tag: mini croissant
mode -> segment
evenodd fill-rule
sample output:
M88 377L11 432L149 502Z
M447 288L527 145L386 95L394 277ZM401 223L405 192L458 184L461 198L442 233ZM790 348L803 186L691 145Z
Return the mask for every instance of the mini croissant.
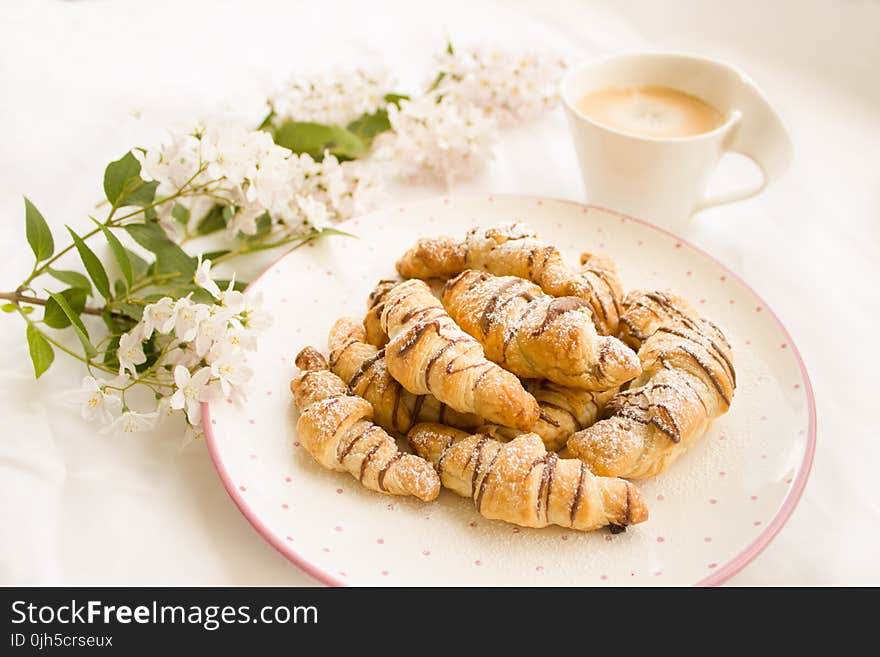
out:
M549 295L561 297L576 296L587 302L592 310L596 329L603 335L617 335L622 290L615 266L606 256L584 253L581 257L581 267L579 271L569 266L555 247L539 239L534 231L522 222L470 230L463 242L446 237L421 239L397 262L397 270L404 278L449 278L467 269L483 270L498 276L515 276L533 281Z
M617 389L599 392L594 392L562 386L549 381L532 379L524 382L525 389L537 399L540 410L539 420L528 431L539 435L548 451L557 451L563 447L570 436L574 433L593 424L606 404L616 393ZM494 428L497 435L509 440L524 432L499 426ZM451 422L444 423L454 426Z
M703 435L712 421L727 411L732 399L736 382L730 346L721 331L712 323L704 319L682 298L669 292L637 292L627 295L621 322L624 339L639 349L643 372L626 390L616 395L607 406L612 416L572 435L567 444L568 453L585 461L596 474L634 478L652 477L663 471Z
M460 428L474 430L486 423L479 415L455 411L431 395L414 395L406 390L389 374L385 361L384 350L366 343L364 326L352 318L340 318L331 329L328 342L330 350L329 363L331 370L347 384L351 393L362 397L373 405L375 422L390 432L405 435L413 425L419 422L439 422Z
M337 376L328 370L324 356L310 347L306 347L297 355L296 364L302 370L291 382L290 386L296 406L302 411L297 423L297 431L301 444L317 462L327 469L348 472L370 490L396 495L412 495L424 501L432 501L439 493L439 481L436 473L429 463L419 457L399 451L393 438L369 420L374 412L372 406L362 398L349 395L346 384Z
M458 412L478 414L491 422L518 429L528 430L539 418L538 403L524 388L516 376L487 359L479 342L459 328L422 280L407 280L386 291L382 302L381 329L390 339L385 349L385 360L389 373L408 391L417 395L431 394Z
M458 412L429 395L414 395L405 390L388 372L383 350L366 343L364 327L353 318L340 318L331 328L329 340L331 370L349 385L349 391L364 398L373 405L375 422L391 433L405 435L414 424L422 422L435 422L461 429L473 431L485 425L486 421L478 415ZM601 410L617 390L593 392L561 386L545 380L529 380L524 382L525 389L537 399L540 409L539 420L529 429L540 436L548 450L557 451L573 433L595 422ZM497 434L509 439L521 434L520 430L496 426Z
M521 526L538 528L553 524L581 531L588 531L610 525L613 531L619 531L629 525L647 520L647 507L639 490L632 484L622 479L594 476L582 461L575 459L561 459L553 452L548 452L537 434L524 434L507 443L502 443L484 434L471 435L439 424L419 424L410 431L408 439L414 451L434 464L444 486L474 501L477 511L487 518L503 520Z
M599 391L617 387L637 376L641 370L636 353L615 337L598 335L591 318L592 312L588 303L579 297L555 297L545 294L540 287L524 279L512 276L500 277L476 270L467 270L447 282L442 295L443 305L460 327L480 342L488 358L520 377L547 379L561 385Z

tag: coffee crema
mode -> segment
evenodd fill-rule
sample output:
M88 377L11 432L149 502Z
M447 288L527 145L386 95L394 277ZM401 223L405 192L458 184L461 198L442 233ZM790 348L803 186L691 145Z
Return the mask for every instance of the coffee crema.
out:
M622 88L603 88L587 93L576 102L577 110L597 122L611 128L635 135L659 138L671 138L692 136L712 131L724 124L726 118L718 109L700 98L669 87L647 85Z

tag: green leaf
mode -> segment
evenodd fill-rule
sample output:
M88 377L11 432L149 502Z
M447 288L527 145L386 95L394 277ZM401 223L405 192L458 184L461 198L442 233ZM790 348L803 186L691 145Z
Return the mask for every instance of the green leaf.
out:
M314 238L325 236L331 236L333 235L350 237L353 238L358 239L358 236L338 229L328 227L316 232Z
M125 302L115 304L114 307L136 322L140 321L143 315L144 307L139 305Z
M274 109L270 109L269 113L267 114L258 127L257 130L264 130L272 127L272 121L276 115Z
M242 291L246 288L249 283L245 281L236 280L233 289L237 291ZM229 279L215 279L216 284L217 283L221 290L225 290L228 288L230 281Z
M82 345L85 353L88 358L94 357L97 353L89 338L88 333L78 313L75 313L64 296L60 294L47 291L47 294L53 299L68 318Z
M391 93L385 95L384 99L387 104L393 104L399 108L402 101L409 100L411 99L410 95Z
M361 139L364 144L368 147L372 144L373 139L379 134L391 129L391 125L388 117L388 113L386 109L379 109L371 114L364 114L350 123L346 129Z
M71 228L67 227L82 261L88 273L99 293L106 299L110 299L110 283L106 271L97 256Z
M183 226L188 226L191 216L190 210L186 207L180 204L175 204L172 210L171 215L177 222Z
M104 177L104 187L105 195L114 208L129 205L146 206L153 202L158 182L154 181L146 182L140 176L141 166L130 150L120 159L111 163L106 167Z
M272 223L271 218L268 212L265 212L255 220L256 225L256 230L254 234L247 236L247 241L252 243L257 242L267 235L270 232Z
M198 223L196 227L196 233L199 235L206 235L224 229L227 222L224 212L227 206L217 204L212 207Z
M85 290L89 296L92 292L92 287L88 277L77 271L65 270L56 270L49 267L48 273L57 280L66 284L72 287L81 288Z
M120 204L120 206L137 206L144 207L152 204L155 198L155 193L160 181L145 181L139 178L136 183L132 183L132 187Z
M133 267L124 247L119 240L107 227L93 219L99 227L108 243L122 273L128 287L130 287L132 283L134 275Z
M26 214L26 232L27 240L38 262L48 259L54 254L54 241L50 230L47 223L37 208L26 198L24 198Z
M135 276L140 277L144 275L151 264L132 251L125 248L125 252L131 264Z
M117 353L120 339L118 334L117 336L112 337L105 350L102 360L103 364L108 367L114 369L119 368L119 363L117 357Z
M51 346L39 330L35 328L32 324L28 324L26 333L30 356L33 363L35 378L39 378L49 367L52 363L54 359L54 352Z
M50 297L47 301L44 310L43 320L46 325L52 328L61 329L71 325L71 321L55 300ZM60 293L66 300L71 310L79 317L85 305L87 293L83 288L69 288Z
M197 264L196 259L190 256L178 245L169 239L165 232L157 223L152 222L144 224L132 224L125 226L125 230L139 245L156 255L156 272L161 273L178 273L183 278L189 279L193 277Z
M341 159L355 159L363 155L367 150L366 146L358 136L343 127L307 122L299 122L287 121L281 125L275 133L274 139L277 144L291 150L296 153L307 153L317 160L322 159L324 152L328 151Z
M115 208L121 201L131 188L133 181L140 180L141 165L130 151L121 158L108 164L105 170L103 184L106 197Z
M213 261L218 258L227 255L231 251L228 249L221 249L219 250L210 251L202 254L203 259Z
M14 303L10 303L3 304L3 305L0 309L1 310L6 313L12 313L17 311L18 306Z

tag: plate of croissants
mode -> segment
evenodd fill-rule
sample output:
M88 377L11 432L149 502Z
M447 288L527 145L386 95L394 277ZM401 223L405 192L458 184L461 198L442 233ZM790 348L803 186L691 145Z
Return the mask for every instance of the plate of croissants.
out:
M322 238L284 256L249 286L247 294L260 294L273 319L249 365L256 371L246 402L205 405L208 446L227 491L251 523L274 547L321 582L337 585L680 585L721 583L745 566L771 541L793 511L808 477L815 441L815 408L809 378L792 339L764 301L744 281L708 254L667 232L631 217L569 201L501 195L430 199L365 215L340 226L355 237Z

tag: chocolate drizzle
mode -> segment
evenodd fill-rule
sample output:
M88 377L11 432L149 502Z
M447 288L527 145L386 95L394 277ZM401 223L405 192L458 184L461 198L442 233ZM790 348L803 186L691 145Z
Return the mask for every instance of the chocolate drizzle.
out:
M339 463L343 463L345 458L347 457L357 443L364 438L375 428L373 425L369 425L357 436L348 443L338 458Z
M387 473L393 464L400 460L405 455L401 452L398 452L390 459L386 463L379 472L377 479L377 485L381 491L387 492L387 488L385 487L384 482Z
M360 380L368 370L370 370L375 363L384 357L385 349L381 349L374 354L363 361L358 369L349 381L349 389L354 392Z
M480 513L483 499L487 486L489 478L491 475L496 461L499 457L503 448L498 447L495 452L492 458L485 469L485 473L482 478L480 483L479 490L475 499L475 507L478 513Z
M365 455L361 462L360 468L359 479L362 482L364 478L367 467L372 458L380 448L381 444L376 444L369 449Z
M480 318L480 327L483 334L486 335L497 318L495 314L496 308L503 294L509 289L520 283L517 278L513 278L503 282L490 297L483 309Z
M533 331L532 335L536 336L540 335L548 328L551 323L559 317L569 312L581 309L589 305L586 301L577 297L559 297L552 300L548 305L545 317L541 325Z
M705 362L700 358L698 354L692 351L684 345L679 345L678 349L692 358L706 374L719 394L728 406L730 405L730 399L723 389L718 379Z
M479 476L482 457L483 446L487 443L488 437L483 435L476 443L465 467L465 469L472 459L474 462L474 467L472 475L470 496L473 498L476 491L477 480Z
M580 471L579 478L575 494L572 500L570 511L570 522L573 526L580 504L584 485L588 470L586 463L582 461L580 463Z

